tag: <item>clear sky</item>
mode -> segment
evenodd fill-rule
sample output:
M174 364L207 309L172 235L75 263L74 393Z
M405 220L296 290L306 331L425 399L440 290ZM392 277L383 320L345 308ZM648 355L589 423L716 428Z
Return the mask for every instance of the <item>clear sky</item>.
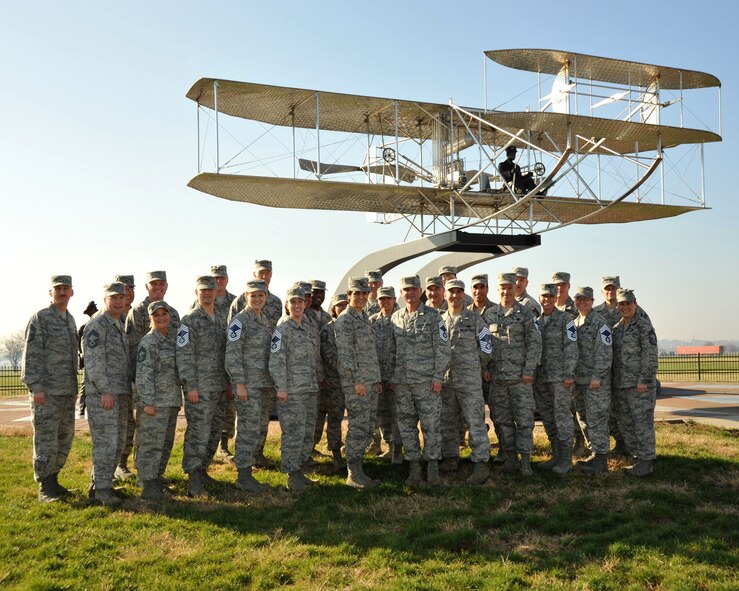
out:
M185 187L197 171L195 105L183 95L199 77L212 77L378 96L482 106L482 51L522 47L552 48L711 72L723 83L723 142L706 147L707 210L671 219L628 225L574 226L542 236L542 247L473 268L493 274L517 264L530 267L532 285L547 280L554 270L570 270L573 285L598 285L602 274L620 274L652 318L660 338L739 339L739 318L729 303L739 287L736 258L739 251L737 179L737 4L721 1L626 4L585 2L547 3L435 2L387 3L309 2L127 3L17 2L4 9L0 30L3 91L0 97L0 192L2 198L0 336L23 328L31 314L48 303L48 278L57 272L73 275L76 294L69 305L80 323L88 300L102 301L101 287L117 273L135 274L138 300L144 297L145 271L166 268L171 288L166 299L184 314L193 298L194 279L215 264L228 264L233 292L242 290L255 258L272 258L275 268L273 290L280 296L295 279L326 279L331 293L347 268L370 252L402 240L405 227L368 224L363 214L272 209L220 200ZM390 283L417 270L428 258L400 266L387 276Z

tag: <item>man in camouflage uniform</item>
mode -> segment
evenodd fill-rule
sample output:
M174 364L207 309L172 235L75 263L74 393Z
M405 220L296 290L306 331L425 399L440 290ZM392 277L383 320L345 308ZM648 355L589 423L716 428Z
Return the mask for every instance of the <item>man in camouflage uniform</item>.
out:
M131 358L129 354L128 344L121 319L126 299L124 283L117 282L104 286L104 311L92 318L86 327L83 336L83 348L86 364L85 376L89 426L92 440L92 473L90 493L93 502L109 506L120 505L121 499L112 491L112 482L115 469L119 462L125 443L129 407L132 402Z
M368 283L371 290L365 311L369 317L380 312L381 308L378 298L378 290L383 287L383 276L381 270L373 270L365 272L365 276L368 280Z
M500 304L485 315L493 341L492 379L490 393L493 403L494 420L502 431L506 455L505 470L509 473L516 472L517 454L520 454L520 469L523 476L531 476L530 457L533 450L533 436L535 403L533 395L532 384L536 367L539 363L541 355L541 337L536 319L530 311L515 300L516 273L500 273L498 277L498 290L500 297Z
M575 372L574 400L579 423L586 440L595 454L584 466L585 471L596 474L608 472L607 455L609 448L608 418L611 394L612 329L601 315L593 310L593 290L589 287L579 287L575 294L575 304L578 311L578 316L575 321L579 351L579 357Z
M492 351L492 339L485 322L480 315L464 307L464 283L456 278L446 282L448 310L441 315L447 330L451 352L450 365L443 382L441 419L442 429L442 471L449 472L456 471L459 458L459 434L462 416L469 427L471 452L470 458L474 465L474 471L466 481L471 484L483 484L489 476L490 443L485 422L485 404L482 393L483 374L490 380L488 368Z
M438 463L441 458L441 399L442 381L450 360L450 351L446 327L438 311L423 304L420 299L421 291L419 276L401 278L401 294L406 304L405 308L395 311L391 319L394 326L396 359L392 382L396 387L396 402L398 423L406 457L410 465L410 473L406 484L411 486L421 484L421 451L417 426L420 421L424 439L424 453L428 460L427 481L431 486L440 486L442 482L439 474Z
M265 389L272 393L274 386L269 371L269 350L274 327L267 318L264 312L267 294L266 282L259 280L251 280L247 282L246 295L247 307L232 318L228 326L225 357L225 367L235 388L235 404L237 409L238 427L236 431L235 462L238 472L237 488L249 492L259 492L266 487L257 481L252 474L256 450L261 440L261 428L266 410L262 405Z
M130 405L128 414L125 444L121 456L120 465L116 467L115 478L124 479L134 476L128 468L128 459L134 448L134 443L137 420L136 403L136 391L134 382L133 394L134 393L133 404ZM135 296L135 281L133 275L128 275L120 274L115 276L114 282L118 282L123 283L125 287L126 297L125 307L121 317L124 326L128 314L132 309ZM135 368L132 367L132 374L134 380L135 378ZM129 349L130 354L135 354L135 349Z
M125 321L125 328L131 360L131 372L132 380L135 385L136 357L139 343L144 335L148 332L150 327L148 313L148 305L155 301L163 301L168 289L167 275L165 270L147 272L146 277L146 283L147 297L141 302L129 310L128 314L122 317ZM131 474L127 467L127 460L131 450L128 444L128 433L127 442L122 455L120 464L116 469L116 475L120 478L128 478ZM179 326L180 317L176 309L169 305L170 319L170 337L174 338ZM134 401L136 411L140 410L138 402ZM166 436L174 439L174 430Z
M351 277L348 282L347 294L349 298L349 307L337 318L335 329L339 378L341 382L348 418L348 427L345 445L348 470L347 485L359 489L371 488L377 485L377 481L370 478L365 474L363 467L364 453L372 438L377 419L377 405L381 376L372 324L364 311L370 290L366 277Z
M310 281L311 297L310 304L312 320L315 324L320 339L320 337L326 324L330 323L332 319L331 315L322 308L323 302L325 301L326 285L325 281L314 279ZM320 441L320 436L322 433L325 422L326 415L320 411L322 405L321 396L320 391L317 402L319 409L315 429L316 433L320 429L318 440ZM312 453L324 455L319 453L315 445Z
M562 475L572 470L572 448L574 436L571 408L575 369L579 355L577 343L577 330L571 316L555 307L556 289L555 284L543 284L540 288L540 301L542 308L542 314L538 320L542 338L542 353L541 362L536 371L534 383L534 395L537 408L552 448L552 459L539 465L543 469L551 469L556 473Z
M440 313L447 309L447 303L445 300L445 292L444 285L441 278L436 276L426 278L425 284L426 306L438 310Z
M194 497L205 495L204 484L214 482L206 473L217 449L223 427L224 415L224 402L227 386L227 375L225 369L225 348L226 334L221 325L215 309L216 286L214 278L210 275L197 277L196 292L199 304L183 318L176 336L176 359L178 372L185 391L185 411L187 426L185 433L182 466L188 477L188 495Z
M323 369L323 380L320 385L318 412L318 417L314 434L314 449L321 440L324 422L326 423L326 435L328 448L332 455L335 468L339 470L347 468L341 452L342 444L342 424L345 408L345 403L337 366L338 362L337 355L335 329L336 318L345 310L349 303L348 296L342 293L333 295L330 308L332 320L324 325L321 330L321 357Z
M316 332L304 319L305 291L299 287L293 286L286 293L289 315L283 317L277 325L272 337L270 352L269 369L277 391L277 410L282 433L281 447L282 471L288 474L288 490L299 491L315 482L304 476L303 467L309 458L312 448L317 409L317 399L320 379L318 369L320 354L320 340Z
M653 474L653 463L656 458L656 443L654 425L654 412L656 401L656 376L658 368L658 351L657 338L653 327L647 316L637 312L638 308L636 298L632 290L619 289L617 294L619 311L622 317L614 329L614 393L619 401L619 424L628 451L636 457L636 463L626 470L628 475L642 477Z
M529 270L525 267L513 267L512 271L516 274L516 300L531 310L534 316L538 318L541 314L541 306L538 301L527 292L527 288L529 283Z
M570 273L566 272L555 272L552 276L551 283L555 284L557 289L557 293L555 306L560 310L569 313L574 319L578 314L573 301L569 294L570 288Z
M58 474L65 464L70 451L74 435L78 361L76 325L72 314L68 312L68 301L74 294L71 277L67 275L51 276L51 304L32 316L26 328L22 362L21 379L27 386L31 395L31 405L34 436L33 440L34 452L33 458L34 478L39 484L38 500L42 502L52 502L68 494L68 490L58 483Z
M442 288L446 283L448 281L457 278L457 269L455 266L447 265L439 268L438 275L442 281ZM464 299L464 306L468 306L473 303L473 299L469 294L465 294ZM446 309L446 301L444 301L444 309Z
M396 353L395 349L394 328L391 319L394 312L397 308L395 290L392 286L379 288L378 293L378 300L381 311L369 317L374 329L377 352L382 382L382 387L378 401L378 424L382 437L388 446L388 451L378 457L384 460L390 459L393 464L403 464L402 445L397 423L396 404L396 396L394 387L391 383Z

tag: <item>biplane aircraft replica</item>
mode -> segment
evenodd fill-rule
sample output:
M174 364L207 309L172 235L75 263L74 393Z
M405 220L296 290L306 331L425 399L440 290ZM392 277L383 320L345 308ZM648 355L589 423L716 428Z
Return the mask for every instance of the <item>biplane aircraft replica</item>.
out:
M186 95L198 104L198 172L188 186L221 198L270 207L368 212L379 223L408 223L406 241L363 257L344 278L372 269L387 270L416 257L435 251L448 253L418 271L421 276L436 274L437 267L451 263L461 270L479 262L539 245L543 233L574 224L626 223L670 217L705 208L704 143L721 141L720 82L713 74L547 49L511 49L484 52L484 108L471 108L458 105L371 97L206 78L197 81ZM536 93L523 110L511 111L488 107L489 70L495 66L536 74L536 83L519 96ZM683 94L700 94L716 87L719 134L710 130L686 104ZM224 114L232 121L248 120L251 138L246 144L223 125ZM213 171L202 171L206 153L213 159Z

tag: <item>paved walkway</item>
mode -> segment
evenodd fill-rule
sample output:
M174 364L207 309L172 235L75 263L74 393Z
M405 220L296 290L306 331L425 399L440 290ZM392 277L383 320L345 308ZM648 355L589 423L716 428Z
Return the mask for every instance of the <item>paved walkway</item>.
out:
M662 394L657 399L655 414L655 421L674 422L690 420L726 428L739 429L739 384L662 383ZM0 427L10 427L29 428L31 424L31 416L27 397L0 399ZM83 418L76 421L77 430L87 429L87 420ZM178 421L179 425L184 427L185 423L184 412L181 412Z

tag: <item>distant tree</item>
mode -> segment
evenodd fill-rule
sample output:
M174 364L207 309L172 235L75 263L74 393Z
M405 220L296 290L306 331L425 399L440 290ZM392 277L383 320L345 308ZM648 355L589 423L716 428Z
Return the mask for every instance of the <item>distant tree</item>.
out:
M6 357L13 370L18 370L21 362L25 341L24 331L21 330L5 337L0 342L0 354Z
M711 341L706 341L703 346L714 346L714 343Z

